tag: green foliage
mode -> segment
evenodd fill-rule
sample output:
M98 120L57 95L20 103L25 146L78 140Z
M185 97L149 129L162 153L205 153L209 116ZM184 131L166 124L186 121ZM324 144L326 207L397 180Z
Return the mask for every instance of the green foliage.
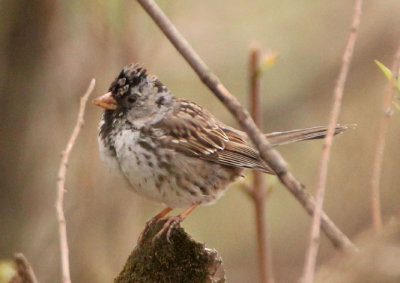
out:
M374 61L382 71L389 80L392 80L392 74L391 70L384 65L384 64L377 60L374 60Z
M3 283L10 282L11 279L15 276L17 272L14 265L11 261L0 261L0 283Z
M400 111L400 104L395 101L392 102L393 106L397 109L396 110Z
M392 82L395 88L398 98L400 98L400 76L398 76L397 81L395 77L394 79L391 70L383 64L377 60L374 60L374 61L378 66L384 74L388 79L388 80ZM393 106L399 111L400 111L400 104L395 101L392 101Z
M388 68L383 64L377 60L373 61L375 62L385 75L388 79L388 80L393 82L393 84L397 91L397 94L400 95L400 75L397 79L397 80L394 78L393 77L391 70Z
M264 72L270 69L275 65L278 55L278 53L271 51L270 51L265 54L264 55L259 64L258 69L257 75L260 77L262 76Z

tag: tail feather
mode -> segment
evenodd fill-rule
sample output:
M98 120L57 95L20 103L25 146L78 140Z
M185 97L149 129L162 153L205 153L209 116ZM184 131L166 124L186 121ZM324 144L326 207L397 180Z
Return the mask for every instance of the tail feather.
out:
M303 129L299 129L281 132L274 132L266 134L267 139L268 139L272 146L277 146L291 143L299 141L314 139L320 139L325 137L327 133L327 126L317 126L315 127L307 128ZM337 125L335 129L335 135L339 134L345 131L350 128L355 128L356 125Z

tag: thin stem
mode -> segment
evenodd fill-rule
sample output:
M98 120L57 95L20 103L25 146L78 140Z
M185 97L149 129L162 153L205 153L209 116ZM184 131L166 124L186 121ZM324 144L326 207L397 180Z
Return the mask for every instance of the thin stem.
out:
M263 134L255 124L249 113L243 107L235 97L222 84L218 78L208 67L166 16L153 0L137 0L166 36L177 50L199 76L202 81L217 97L227 108L236 119L258 150L262 159L272 168L281 181L298 200L303 206L309 214L313 213L315 205L312 196L304 190L302 186L287 169L286 162L281 156L271 145ZM354 244L348 239L346 235L339 230L326 214L323 214L322 223L322 228L328 237L336 247L345 249L356 250Z
M260 282L265 283L274 283L274 279L272 265L271 254L269 244L269 236L267 233L266 200L266 190L263 175L261 172L254 170L253 175L253 184L250 190L254 202L257 236L257 247L258 259L260 278ZM250 111L256 125L261 129L261 114L259 68L260 62L260 49L258 45L253 44L250 50L249 67L249 79L250 83L249 88L249 93Z
M333 140L334 130L337 123L340 112L342 99L344 91L344 87L347 79L359 28L362 10L362 0L356 0L355 3L353 15L350 32L343 55L341 68L336 83L333 96L333 105L330 117L327 134L325 138L320 161L320 172L317 184L316 193L316 204L311 227L309 243L304 266L303 277L303 283L312 283L315 271L316 260L318 252L320 240L320 224L327 179L328 167Z
M383 98L383 114L381 118L379 130L377 137L377 141L374 161L370 184L371 190L371 206L372 222L373 226L376 231L380 231L382 227L382 220L380 204L380 180L384 153L388 128L392 112L392 102L395 90L395 86L391 80L388 85L387 89ZM392 79L396 82L399 75L400 53L400 44L394 57L391 70L392 72Z
M69 253L67 237L66 222L64 213L63 208L63 204L65 189L65 181L69 157L72 149L78 136L80 131L83 126L84 121L83 119L85 108L88 98L93 90L95 85L95 81L93 78L85 94L81 97L80 104L77 121L66 147L62 154L60 165L58 173L56 206L57 216L59 227L60 246L61 258L62 280L63 283L71 283L70 270Z
M15 282L34 283L38 283L38 281L32 268L29 262L25 256L21 253L18 253L14 255L14 261L16 265L17 273L17 278L13 278L10 282Z

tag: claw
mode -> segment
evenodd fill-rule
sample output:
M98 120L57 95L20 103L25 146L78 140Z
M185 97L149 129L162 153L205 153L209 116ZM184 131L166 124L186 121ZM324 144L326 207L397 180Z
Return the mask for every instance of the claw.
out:
M140 233L137 243L140 245L143 243L144 236L148 231L151 225L153 225L156 221L160 220L158 218L154 217L153 218L146 222L144 230Z
M166 238L169 243L170 243L170 241L171 231L175 228L177 228L184 218L180 215L176 215L178 216L173 216L168 218L166 222L164 224L162 228L152 239L153 243L162 236L165 231L166 233Z
M153 243L162 236L162 234L166 231L167 233L166 238L167 236L167 241L170 242L171 231L178 226L199 204L200 203L196 203L194 204L193 204L189 207L183 212L180 215L169 217L164 224L161 230L157 232L157 234L153 237L152 241ZM139 237L138 242L139 245L143 243L144 237L144 236L148 231L151 225L160 220L173 209L168 207L159 213L146 223L145 229L142 232Z
M142 244L144 239L144 235L148 232L149 228L156 222L161 219L166 215L172 210L172 209L168 207L164 209L163 210L148 221L147 221L144 229L141 233L138 239L138 242L136 242L140 245Z

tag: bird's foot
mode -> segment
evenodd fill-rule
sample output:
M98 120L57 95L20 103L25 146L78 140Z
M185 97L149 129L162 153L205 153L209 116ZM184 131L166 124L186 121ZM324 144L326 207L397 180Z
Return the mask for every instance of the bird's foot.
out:
M166 232L166 238L169 243L170 241L170 239L171 233L173 229L178 227L183 220L185 218L180 215L176 215L178 216L172 216L168 218L161 229L154 237L152 241L154 242L155 241L158 239Z
M142 231L139 237L137 242L139 246L140 245L143 243L144 237L147 233L148 232L150 227L156 222L160 219L156 217L151 218L149 221L146 222L144 230Z
M161 219L166 215L172 210L172 209L168 207L164 209L163 210L148 221L147 221L144 229L141 233L138 239L138 243L139 245L143 243L144 237L147 233L152 225Z

